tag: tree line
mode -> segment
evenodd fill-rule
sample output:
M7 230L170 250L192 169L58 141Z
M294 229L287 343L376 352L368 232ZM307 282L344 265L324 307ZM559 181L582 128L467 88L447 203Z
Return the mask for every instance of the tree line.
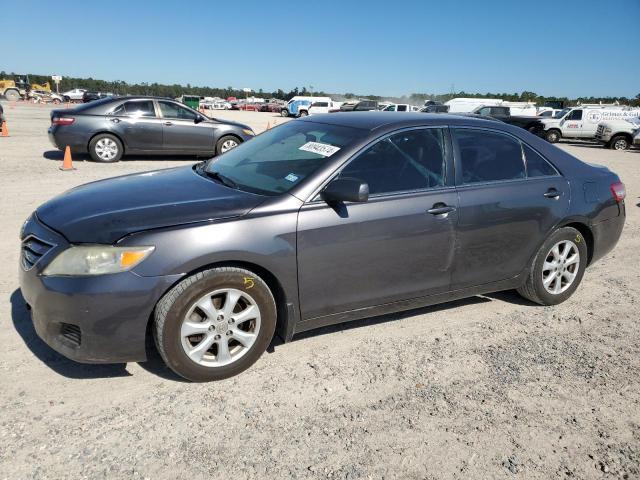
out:
M509 93L471 93L462 91L443 94L423 93L414 93L407 95L395 97L349 93L333 93L315 90L304 86L287 91L280 89L273 91L265 91L261 89L251 93L252 96L268 99L273 98L284 100L288 100L298 95L328 96L337 100L365 99L422 105L429 100L443 102L458 97L487 98L497 98L509 101L530 101L541 105L548 101L563 101L568 104L587 103L617 103L635 106L640 106L640 93L633 98L623 97L583 97L573 98L538 95L534 92L528 91ZM194 95L204 97L217 97L226 98L230 97L243 98L247 95L244 91L230 86L225 88L174 84L144 83L129 83L121 80L111 81L90 78L70 77L63 77L59 87L61 92L77 88L83 88L93 91L111 92L117 95L147 95L163 97L176 98L182 95ZM0 79L25 80L28 76L30 83L40 84L48 82L53 84L50 76L34 74L21 75L0 71Z

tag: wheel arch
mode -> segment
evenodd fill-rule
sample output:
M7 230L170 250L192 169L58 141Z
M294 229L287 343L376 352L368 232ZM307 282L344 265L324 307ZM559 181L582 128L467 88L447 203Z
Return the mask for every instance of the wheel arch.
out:
M297 303L294 299L288 298L284 288L281 283L271 271L264 267L253 262L241 261L221 261L204 265L187 272L172 284L168 286L158 299L157 303L180 282L189 277L206 270L223 267L231 267L240 268L251 271L261 278L267 285L273 296L276 303L277 316L275 334L286 342L290 340L296 323ZM146 334L148 339L152 338L152 329L155 311L155 305L147 322Z
M628 141L630 146L633 145L633 135L627 132L617 132L611 135L611 141L617 137L624 137Z
M123 151L122 155L126 154L127 147L126 143L123 138L123 137L111 131L105 130L96 133L90 136L87 143L87 152L90 152L90 145L93 139L97 136L103 134L108 134L113 136L117 138L121 143L123 147Z
M591 264L593 258L594 248L594 238L593 233L590 227L585 223L573 220L571 220L560 225L559 228L564 227L571 227L579 231L582 236L585 240L587 248L587 267Z

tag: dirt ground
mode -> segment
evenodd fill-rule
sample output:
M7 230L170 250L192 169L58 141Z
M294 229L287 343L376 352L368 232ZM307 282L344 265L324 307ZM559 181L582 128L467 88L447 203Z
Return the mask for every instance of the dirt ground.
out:
M592 145L561 144L563 148L585 161L604 164L618 173L627 186L627 225L615 252L587 270L582 286L568 302L552 308L533 305L508 292L346 324L299 336L292 343L278 345L241 376L210 385L181 382L155 357L143 364L92 366L76 364L51 351L35 334L17 284L20 224L40 203L74 186L105 177L192 163L194 159L131 159L109 165L74 159L77 171L60 172L62 154L52 150L47 138L49 107L12 106L4 103L11 136L0 141L0 479L91 478L191 479L218 478L418 479L557 478L640 478L640 279L640 151L614 152ZM278 117L269 113L224 112L219 116L241 120L260 130Z

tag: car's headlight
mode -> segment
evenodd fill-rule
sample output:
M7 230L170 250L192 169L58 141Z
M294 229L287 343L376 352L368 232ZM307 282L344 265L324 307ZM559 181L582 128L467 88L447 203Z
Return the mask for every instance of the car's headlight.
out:
M607 127L607 128L604 129L604 133L608 134L612 133L612 129Z
M255 136L255 134L252 130L248 129L242 129L242 131L246 134L251 136Z
M90 246L75 246L63 251L45 268L43 275L48 276L62 275L69 276L76 276L99 275L123 272L132 269L152 253L155 247L149 246L116 247L107 245L92 245Z

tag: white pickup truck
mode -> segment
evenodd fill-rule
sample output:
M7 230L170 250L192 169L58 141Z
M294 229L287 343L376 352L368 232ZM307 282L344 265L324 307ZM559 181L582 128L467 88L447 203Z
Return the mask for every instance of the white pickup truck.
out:
M616 150L628 150L634 141L634 136L640 129L640 117L632 117L624 120L613 120L599 123L595 137L597 141L603 144L607 147Z
M337 102L330 100L317 101L314 102L306 108L306 113L309 115L315 114L328 113L332 110L338 109L342 104L344 102ZM305 107L300 107L299 112L301 116L304 116Z

